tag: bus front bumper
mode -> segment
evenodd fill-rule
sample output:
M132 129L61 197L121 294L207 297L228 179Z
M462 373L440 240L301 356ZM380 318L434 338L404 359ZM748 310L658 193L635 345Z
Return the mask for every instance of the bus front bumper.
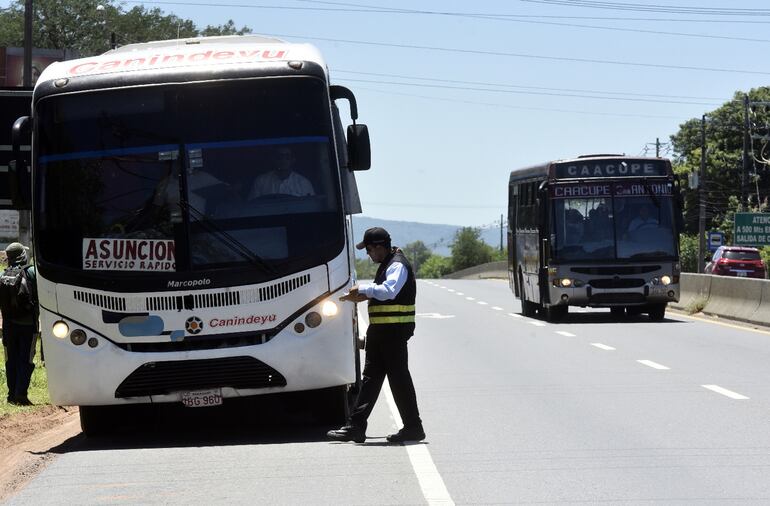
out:
M593 287L589 284L579 287L559 287L549 285L550 305L554 306L561 305L588 307L602 307L635 306L675 302L679 300L680 292L680 286L677 282L667 285L647 283L643 286L631 288L619 288L609 289Z

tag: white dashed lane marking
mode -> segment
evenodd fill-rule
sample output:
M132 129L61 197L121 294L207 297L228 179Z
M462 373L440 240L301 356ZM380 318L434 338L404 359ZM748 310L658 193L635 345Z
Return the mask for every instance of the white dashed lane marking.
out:
M519 314L513 313L508 313L508 315L513 317L516 318L522 318L523 316Z
M496 306L492 306L491 308L492 310L501 311L503 310L503 308Z
M616 348L600 343L591 343L591 345L600 349L608 351L612 351L616 350Z
M666 366L657 363L650 360L637 360L638 363L642 364L655 369L662 370L669 370L670 368Z
M750 398L743 395L724 388L717 385L700 385L707 389L720 394L736 400L746 400Z
M538 321L529 321L528 323L534 326L542 327L546 326L546 324L542 322Z
M482 305L486 305L489 303L482 301L478 301L477 304Z
M466 297L466 300L473 301L476 299L472 297Z
M556 331L557 334L567 337L576 337L576 335L566 331Z

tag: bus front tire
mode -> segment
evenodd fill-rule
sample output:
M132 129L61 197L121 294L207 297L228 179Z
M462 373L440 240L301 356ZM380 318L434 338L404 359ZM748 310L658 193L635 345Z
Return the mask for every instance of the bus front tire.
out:
M649 306L648 313L649 319L653 321L660 321L664 320L665 316L666 307L666 303L661 303L659 304L652 304Z
M86 437L91 437L109 434L114 428L115 422L117 421L114 415L115 410L113 406L80 406L79 410L81 430Z

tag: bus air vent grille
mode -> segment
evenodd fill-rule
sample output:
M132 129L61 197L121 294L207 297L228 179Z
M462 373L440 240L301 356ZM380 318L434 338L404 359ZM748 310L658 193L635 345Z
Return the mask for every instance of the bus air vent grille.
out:
M169 394L175 392L227 387L242 389L277 387L286 386L286 380L284 376L268 365L252 357L242 356L211 359L148 362L135 370L119 385L115 392L115 397L119 398Z
M74 290L74 299L78 301L102 308L114 311L127 311L126 300L124 297L118 297L82 291L78 290Z
M306 274L297 277L258 288L242 291L244 303L251 303L270 300L278 298L310 283L310 274Z
M169 311L187 309L191 310L194 309L239 305L241 300L240 293L236 291L224 291L212 293L200 293L183 296L168 296L146 297L146 311Z

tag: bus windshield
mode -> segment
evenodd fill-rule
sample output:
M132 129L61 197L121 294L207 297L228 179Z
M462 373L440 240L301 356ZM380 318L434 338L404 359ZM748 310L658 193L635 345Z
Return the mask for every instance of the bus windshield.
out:
M331 259L341 250L344 240L337 168L334 152L329 104L324 83L320 79L297 77L166 85L53 96L39 102L36 214L40 261L74 269L106 271L157 272L195 271L251 265L273 275L299 270Z
M676 256L676 250L673 214L674 206L670 183L638 181L625 181L618 183L600 182L555 184L550 189L553 205L552 214L552 238L554 261L626 261L652 259L670 259Z

